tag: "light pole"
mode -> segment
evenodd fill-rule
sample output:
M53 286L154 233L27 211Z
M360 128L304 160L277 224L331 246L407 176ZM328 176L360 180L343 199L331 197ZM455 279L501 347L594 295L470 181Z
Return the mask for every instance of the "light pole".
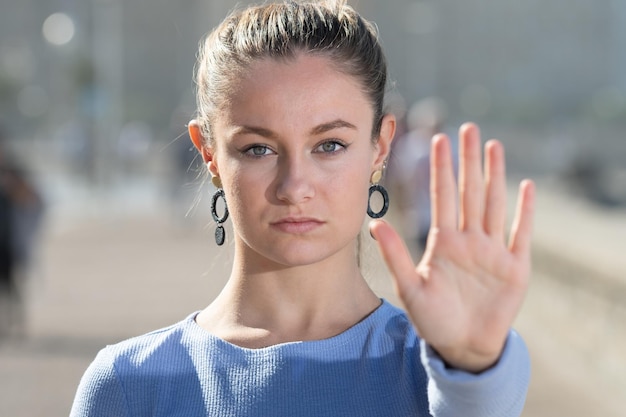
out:
M92 0L92 18L93 22L92 43L92 57L94 69L94 73L93 121L92 153L93 157L92 177L96 185L103 188L109 185L109 175L110 169L115 168L115 154L112 150L112 145L118 139L122 124L124 111L123 100L123 17L123 6L119 0Z

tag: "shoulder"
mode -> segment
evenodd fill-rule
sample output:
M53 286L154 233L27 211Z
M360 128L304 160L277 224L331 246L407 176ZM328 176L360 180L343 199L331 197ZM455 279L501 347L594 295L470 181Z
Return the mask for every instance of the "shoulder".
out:
M372 315L371 320L372 327L367 331L371 334L373 340L378 340L384 343L392 343L397 347L403 347L404 349L419 350L419 338L410 320L404 310L392 304L384 299L381 305Z
M194 319L197 313L193 313L181 321L172 325L110 345L100 351L94 362L102 362L115 368L116 372L121 373L130 369L152 368L161 364L160 359L167 359L165 366L176 366L179 354L187 350L193 338L197 336L195 332Z
M382 303L379 307L375 312L379 321L384 321L388 323L393 325L393 328L400 328L404 329L408 325L410 325L410 321L404 310L383 298Z
M190 358L190 351L197 336L194 325L195 313L180 322L170 326L108 346L100 351L84 373L75 396L71 416L94 416L107 415L125 416L144 405L156 404L165 376L170 375L184 376L194 373L194 365Z
M133 378L139 378L143 375L158 374L181 365L183 358L188 357L187 352L194 336L194 313L176 324L135 337L107 346L99 351L83 376L82 383L95 385L99 387L108 386L113 388L126 379Z
M408 317L405 311L401 308L393 304L385 299L383 299L379 309L375 312L379 313L380 319L388 322L394 325L394 329L397 326L403 328L411 325L410 319Z

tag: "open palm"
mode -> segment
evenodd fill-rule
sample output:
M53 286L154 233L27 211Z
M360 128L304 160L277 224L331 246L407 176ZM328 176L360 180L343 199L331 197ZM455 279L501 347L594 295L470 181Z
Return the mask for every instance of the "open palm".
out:
M395 280L396 290L420 336L451 366L473 372L484 370L496 362L501 353L510 327L521 306L526 291L530 269L530 246L534 199L534 186L528 179L520 184L517 208L508 244L505 243L506 205L506 180L503 146L493 139L485 144L484 175L481 160L481 142L478 127L470 123L462 126L459 133L460 150L458 191L454 176L449 139L443 134L433 138L431 157L431 178L432 222L425 254L416 267L400 237L387 223L380 221L371 222L371 231Z

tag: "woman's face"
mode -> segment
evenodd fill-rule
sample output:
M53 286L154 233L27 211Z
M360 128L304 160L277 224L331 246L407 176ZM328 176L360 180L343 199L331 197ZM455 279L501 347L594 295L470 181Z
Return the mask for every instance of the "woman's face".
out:
M362 225L367 206L369 179L372 172L380 168L388 151L395 123L391 116L384 119L380 140L375 145L371 139L374 112L372 106L354 78L338 71L324 57L301 54L295 60L285 61L266 59L255 62L247 72L247 76L236 83L236 87L224 109L219 112L214 130L215 143L209 164L211 172L220 176L233 222L237 252L264 268L306 265L346 255L354 260L355 252L354 243Z

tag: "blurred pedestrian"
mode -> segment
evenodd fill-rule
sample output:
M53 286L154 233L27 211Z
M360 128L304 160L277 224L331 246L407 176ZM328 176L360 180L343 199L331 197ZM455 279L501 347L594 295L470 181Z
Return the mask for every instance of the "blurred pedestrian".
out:
M430 158L431 142L434 136L439 133L446 133L447 110L444 101L437 97L428 97L417 102L410 106L406 116L407 132L398 138L393 147L388 180L392 185L399 196L398 201L404 233L404 237L416 245L420 255L425 249L431 223L430 177ZM453 162L457 160L456 141L452 141ZM454 164L455 176L457 171L457 163Z
M289 2L267 3L234 12L208 37L200 53L196 76L198 115L189 125L189 136L202 157L216 189L212 199L212 214L217 224L214 241L220 246L226 241L224 222L232 218L234 258L227 285L209 306L172 326L104 348L83 376L71 412L72 417L119 416L417 416L512 417L521 414L529 381L529 359L525 344L511 326L523 300L529 272L533 185L526 180L520 188L520 203L510 246L503 242L506 208L498 203L505 192L502 144L492 140L485 147L487 187L483 184L480 136L477 126L468 123L460 129L461 148L466 149L460 185L470 191L461 197L458 213L449 138L440 134L433 143L433 234L427 254L416 268L398 233L385 221L372 221L369 228L393 275L404 310L375 295L359 268L357 250L366 213L375 220L384 215L388 206L373 211L368 197L379 193L388 204L388 193L380 182L395 130L395 117L383 109L387 67L375 28L341 0ZM491 204L481 205L484 195Z
M15 157L9 154L5 145L0 142L0 338L22 333L25 319L22 290L25 278L28 274L32 255L39 230L43 209L42 200L39 193L21 165L17 162Z

